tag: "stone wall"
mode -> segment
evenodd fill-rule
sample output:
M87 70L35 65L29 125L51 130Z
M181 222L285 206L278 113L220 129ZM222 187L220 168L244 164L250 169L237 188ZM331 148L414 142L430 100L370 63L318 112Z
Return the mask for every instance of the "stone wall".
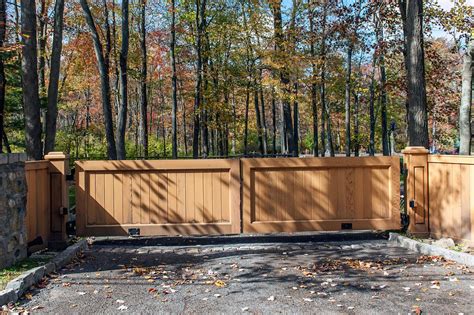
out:
M14 154L0 154L0 269L11 265L27 256L27 246L26 223L25 219L26 215L26 199L27 193L26 180L24 166L26 158L26 154L20 153Z

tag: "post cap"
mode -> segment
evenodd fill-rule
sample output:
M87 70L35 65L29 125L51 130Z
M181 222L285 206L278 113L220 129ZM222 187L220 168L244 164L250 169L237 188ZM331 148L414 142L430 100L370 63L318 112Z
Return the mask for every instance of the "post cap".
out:
M44 159L49 160L61 160L68 159L69 157L69 155L65 153L61 152L49 152L48 154L44 156Z
M425 154L429 154L429 150L424 147L420 146L411 146L407 147L403 150L402 151L403 154L421 154L419 155Z

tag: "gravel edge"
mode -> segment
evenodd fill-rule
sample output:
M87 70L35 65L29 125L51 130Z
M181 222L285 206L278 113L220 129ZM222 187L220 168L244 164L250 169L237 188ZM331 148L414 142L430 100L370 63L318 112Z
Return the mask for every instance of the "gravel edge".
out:
M41 281L44 276L61 269L73 259L82 251L86 249L88 245L87 240L83 239L70 246L56 256L49 262L44 265L28 270L9 282L4 290L0 291L0 307L9 303L16 303L21 296L33 285Z
M474 255L459 252L448 249L442 248L438 246L424 243L414 240L396 233L389 233L389 238L388 242L406 248L424 255L441 256L445 257L445 258L467 266L474 266Z

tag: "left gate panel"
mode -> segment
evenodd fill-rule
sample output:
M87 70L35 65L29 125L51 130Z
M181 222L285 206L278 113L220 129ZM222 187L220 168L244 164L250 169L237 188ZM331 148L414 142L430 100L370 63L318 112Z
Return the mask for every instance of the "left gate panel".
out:
M79 236L113 236L128 235L130 229L139 229L141 235L188 235L233 234L240 232L240 172L238 160L164 160L162 161L84 161L76 162L77 232Z

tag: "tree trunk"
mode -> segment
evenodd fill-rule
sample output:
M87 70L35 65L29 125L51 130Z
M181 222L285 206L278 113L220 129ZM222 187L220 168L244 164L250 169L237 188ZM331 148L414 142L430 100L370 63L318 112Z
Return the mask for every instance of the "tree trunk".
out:
M122 160L126 158L125 139L128 105L128 71L127 67L128 61L129 39L129 0L122 0L122 41L119 59L120 73L120 86L121 104L118 115L117 124L117 155L118 159Z
M140 138L144 156L146 158L148 158L148 109L147 86L147 82L148 78L147 74L147 58L146 35L146 0L141 0L141 26L140 24L141 32L140 40L141 52L141 78L140 87L141 91L140 114Z
M248 120L249 112L250 92L250 81L248 80L246 88L245 110L244 125L245 125L244 130L244 155L246 156L248 153Z
M254 101L256 117L257 129L257 133L259 145L259 149L261 154L265 154L264 151L264 144L261 119L259 104L259 93L257 85L257 81L255 77L254 82Z
M34 160L40 160L42 156L41 131L39 90L38 81L37 52L36 21L36 10L35 1L27 0L21 0L21 33L23 34L22 57L22 78L23 98L25 121L25 140L27 154Z
M268 148L267 137L268 139L267 128L266 118L265 107L264 96L264 92L262 84L262 71L260 68L260 95L261 111L263 134L263 150L264 154L268 154Z
M360 154L360 150L359 121L359 96L356 91L353 93L354 99L354 149L354 154L357 158Z
M328 1L324 0L323 5L322 30L321 46L320 50L321 68L321 82L320 87L321 109L321 156L326 156L326 151L330 151L329 143L332 142L332 138L330 142L330 135L325 128L331 129L327 125L328 112L326 104L326 40L326 36L327 38L326 29L328 9Z
M178 155L177 132L177 78L176 69L175 46L176 41L175 20L176 12L175 4L175 0L170 0L171 8L171 29L170 50L172 77L172 158L177 159Z
M113 160L117 159L117 154L114 135L112 115L110 95L110 87L109 66L104 57L102 44L90 9L87 0L80 0L81 6L85 14L86 21L91 32L94 45L94 48L98 64L98 69L100 74L101 84L101 92L103 111L105 130L107 145L107 150L108 158ZM21 0L25 2L29 0Z
M289 76L289 72L285 64L284 55L286 51L282 23L281 0L271 1L271 6L273 13L274 36L275 40L275 45L278 58L277 63L280 63L281 68L277 71L279 74L281 87L284 92L284 96L282 101L282 105L284 133L282 135L284 143L288 143L288 150L291 155L296 155L296 151L291 114L291 107L289 99L288 99L291 93L290 81Z
M298 156L299 154L299 113L298 92L298 84L296 81L294 84L294 93L295 99L293 105L293 128L294 136L293 134L294 141L294 145L295 147L293 151L293 156Z
M382 147L383 155L386 156L390 155L389 142L389 138L387 120L387 102L386 81L386 77L385 60L384 55L383 48L380 49L379 57L380 83L381 120L382 128ZM379 15L380 13L376 11L376 37L377 43L382 44L384 41L383 25Z
M327 144L329 153L331 157L334 157L335 155L333 139L332 134L331 120L329 106L326 106L326 111L327 131Z
M423 0L399 0L399 5L402 17L405 43L405 62L407 73L407 91L408 113L408 134L410 146L422 146L429 149L427 112L424 54L423 25Z
M350 116L351 108L350 110L351 94L351 84L352 62L352 57L353 45L350 41L347 53L347 65L345 83L345 148L346 156L350 157L351 153L351 135Z
M38 68L39 76L39 88L40 100L46 96L46 82L45 78L46 62L46 51L47 33L47 29L48 25L46 21L48 17L46 0L41 0L40 4L41 3L39 19L39 70Z
M315 58L316 60L315 41L314 14L314 9L313 0L309 0L309 13L308 13L310 33L310 50L312 71L311 82L311 100L313 133L313 146L312 150L313 156L318 157L319 155L318 123L317 100L317 68Z
M277 148L276 144L277 132L276 111L276 104L274 88L272 90L272 152L273 154L277 154Z
M375 98L375 75L376 57L376 53L374 52L372 65L371 76L371 81L369 91L370 89L369 104L369 114L370 126L369 147L369 155L374 157L375 153Z
M5 96L6 80L4 62L4 57L2 53L0 56L0 137L3 137L3 135L5 132L4 124L5 102ZM3 49L6 36L7 10L7 4L6 0L0 0L0 49ZM3 153L3 143L2 138L0 138L0 153Z
M193 141L193 158L198 158L199 154L199 144L200 122L199 112L201 108L202 90L202 41L203 31L205 20L204 13L206 6L206 0L196 0L196 33L196 44L195 46L197 55L196 62L196 80L195 89L194 112Z
M466 155L471 155L471 115L472 93L472 83L473 71L474 65L472 60L474 55L474 35L471 35L467 50L464 55L464 58L462 74L462 93L461 100L459 124L460 132L460 147L459 154Z
M51 57L50 76L48 90L46 121L45 147L44 151L46 154L54 150L55 146L56 126L58 111L58 94L60 70L62 46L63 26L64 0L56 0L55 7L54 29L53 42Z

